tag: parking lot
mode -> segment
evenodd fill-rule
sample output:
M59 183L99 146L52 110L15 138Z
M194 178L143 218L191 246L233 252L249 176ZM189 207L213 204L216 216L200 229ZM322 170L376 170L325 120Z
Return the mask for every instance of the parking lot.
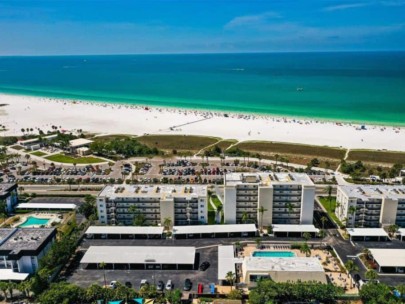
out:
M165 285L168 280L171 280L175 288L183 289L185 279L188 278L192 281L192 291L197 291L197 286L199 283L203 284L205 290L209 290L209 284L217 282L218 265L217 260L218 250L216 245L211 247L198 249L196 251L196 264L200 265L203 261L208 261L210 264L209 268L204 271L196 270L109 270L105 269L107 284L111 281L117 281L123 284L130 282L135 289L139 289L141 280L145 279L151 284L157 284L159 280L164 282ZM67 278L68 281L83 287L86 287L94 283L102 285L104 284L104 271L101 269L82 269L79 267L73 271L72 275Z

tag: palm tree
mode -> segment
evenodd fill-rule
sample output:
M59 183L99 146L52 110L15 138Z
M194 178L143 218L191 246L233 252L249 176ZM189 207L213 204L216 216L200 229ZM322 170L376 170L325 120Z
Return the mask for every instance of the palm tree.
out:
M348 260L344 265L348 273L348 278L350 275L350 282L351 282L350 286L352 286L352 280L351 273L359 271L359 269L357 265L352 261L354 260Z
M301 244L300 248L300 252L304 254L308 257L311 255L311 250L308 244L306 243L308 242L305 242Z
M0 281L0 290L3 292L5 300L7 300L7 299L8 283L3 281Z
M388 231L390 235L391 236L392 236L398 231L399 227L398 225L394 224L392 226L391 224L388 228Z
M267 209L266 209L262 206L260 206L258 212L259 210L260 216L260 231L264 230L263 229L263 216L265 211L267 211Z
M333 189L331 185L328 185L325 189L325 191L328 195L329 208L330 212L332 212L332 208L331 204L332 200L332 191Z
M26 155L23 157L25 157L27 161L27 165L28 165L30 157L32 157L28 154L24 154Z
M10 282L6 285L8 285L8 290L10 295L10 299L14 298L13 297L13 292L15 288L16 290L18 286L17 285L17 284L13 282Z
M243 224L247 223L247 222L249 218L248 214L245 210L242 214L241 220Z
M172 221L170 217L166 217L165 219L164 217L163 225L165 229L165 230L169 231L172 225Z
M259 249L261 245L262 242L260 238L258 238L255 240L256 246L258 249Z
M328 219L324 216L322 216L320 220L321 220L322 224L322 228L324 231L325 227L324 229L325 223L325 221L326 223Z
M238 241L237 241L234 243L236 251L239 252L239 250L240 250L242 246L240 242Z
M307 242L310 238L311 240L311 234L307 232L303 233L303 237Z
M373 281L374 281L378 278L378 274L375 270L369 269L371 270L367 270L367 272L365 274L366 279Z
M236 274L231 271L229 271L228 273L227 271L226 278L226 279L231 286L231 290L232 290L234 283L236 279Z
M99 265L99 267L103 269L104 283L104 287L108 286L107 285L106 276L106 274L105 270L106 264L105 262L101 262Z

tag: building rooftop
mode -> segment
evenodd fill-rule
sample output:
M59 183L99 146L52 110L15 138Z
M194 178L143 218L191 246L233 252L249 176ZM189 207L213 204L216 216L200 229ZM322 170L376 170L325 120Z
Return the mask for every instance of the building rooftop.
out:
M116 198L139 197L152 197L162 199L171 199L179 197L184 198L191 198L196 197L207 196L207 186L199 185L106 185L102 190L98 196L107 197L112 199Z
M77 206L74 204L54 203L21 203L15 208L20 209L48 209L46 210L54 209L58 210L61 209L72 210L76 209Z
M405 236L405 228L402 228L398 229L398 234L402 236Z
M383 228L349 228L348 227L347 232L350 236L375 236L388 237L388 235Z
M405 267L405 249L369 249L371 254L377 263L382 267Z
M226 185L233 186L246 183L253 184L257 184L261 186L267 186L279 184L307 185L314 185L308 175L304 173L268 173L260 172L258 173L232 173L226 174L225 179Z
M0 254L11 255L34 255L44 247L49 240L51 240L54 235L56 235L56 229L52 228L15 228L3 241L0 247ZM0 228L0 232L4 229Z
M405 186L373 185L356 185L350 186L347 185L343 186L338 186L346 196L354 198L358 198L363 200L367 200L377 198L381 199L382 198L389 198L395 200L401 199L405 199Z
M17 184L15 183L0 183L0 198L7 197L9 194L9 192L17 188Z
M146 227L133 226L91 226L87 229L86 234L159 234L163 234L164 227L151 227L145 226Z
M195 260L195 247L184 247L178 246L174 247L152 246L90 246L83 257L80 263L85 264L92 264L96 263L98 264L102 262L112 264L143 264L147 263L154 264L194 264Z
M274 258L262 257L245 257L244 260L243 265L247 271L280 271L303 272L325 272L320 262L317 258L303 257Z
M173 226L173 235L180 234L190 234L211 233L230 233L235 232L233 233L248 232L256 232L257 230L255 224L228 224L224 225L206 225L184 226Z
M23 273L15 272L11 269L0 269L0 281L24 281L29 275L29 273Z
M313 225L298 225L300 224L292 225L284 224L280 225L278 224L274 224L273 226L272 224L273 230L273 232L301 232L318 233L319 231L320 230Z
M78 147L79 147L93 143L93 142L94 141L83 138L77 138L79 139L70 140L69 142L69 146L73 148Z
M234 273L235 271L235 263L239 261L239 259L235 258L234 251L234 246L232 245L227 245L225 246L218 246L218 280L226 280L227 273L230 272Z
M7 238L18 228L0 228L0 246L5 240L6 242Z

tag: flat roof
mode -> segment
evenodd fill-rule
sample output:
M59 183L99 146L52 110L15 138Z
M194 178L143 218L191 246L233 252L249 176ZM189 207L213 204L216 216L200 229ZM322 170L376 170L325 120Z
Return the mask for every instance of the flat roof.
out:
M398 230L398 234L402 235L400 236L405 236L405 228L401 228L399 229Z
M83 257L80 263L84 264L95 263L100 263L102 262L112 264L143 264L147 263L152 264L195 264L195 247L186 247L178 246L174 247L160 246L90 246Z
M280 225L276 224L272 226L273 228L273 232L309 232L318 233L319 231L320 230L313 225L298 225L300 224L294 225L290 224L286 225Z
M382 267L405 267L405 249L369 249L371 254L377 263Z
M48 241L56 234L56 228L15 228L12 233L10 233L0 246L0 254L13 255L17 255L26 253L28 255L41 249L44 245ZM0 227L0 232L2 229Z
M15 272L11 269L0 269L0 281L6 281L10 280L15 281L24 281L29 275L29 273L23 273Z
M228 245L224 246L218 246L218 280L226 280L226 276L228 272L230 272L234 273L235 271L235 263L242 263L242 260L235 258L234 251L234 246L232 245Z
M0 197L8 196L10 191L17 188L17 184L15 183L0 183Z
M387 237L388 235L383 228L350 228L346 229L348 234L351 236L385 236Z
M277 173L273 172L269 173L260 172L256 173L229 173L225 175L225 184L229 186L233 186L241 184L256 184L262 186L270 186L271 184L278 185L276 184L283 185L287 184L298 185L314 185L312 181L307 174L303 173Z
M15 208L20 209L67 209L71 210L76 209L77 206L74 204L63 204L43 203L21 203Z
M19 140L18 143L21 144L27 144L39 141L39 137L34 138L25 140ZM57 134L53 134L46 136L42 137L42 139L49 139L56 138L57 136Z
M86 234L159 234L159 235L163 234L164 228L165 227L155 227L121 226L91 226L86 230Z
M207 197L207 186L203 185L167 185L163 184L157 185L121 185L106 185L98 195L102 197L107 197L111 199L120 198L150 198L167 199L182 198Z
M401 199L405 199L405 186L397 185L391 185L393 186L387 185L343 185L337 187L347 196L353 198L357 198L366 201L370 199L376 199L389 198L395 200Z
M233 233L246 232L256 232L257 230L255 224L227 224L223 225L205 225L183 226L173 226L173 235L180 234L189 234L210 233L230 233L235 232Z
M75 147L79 147L85 145L87 145L93 143L93 142L94 141L83 138L77 138L79 139L74 139L69 141L69 146L73 148Z
M280 271L303 272L325 272L318 258L306 257L297 257L279 258L257 257L245 257L243 264L246 270L251 272L254 271Z
M17 229L18 228L0 228L0 245L8 239Z

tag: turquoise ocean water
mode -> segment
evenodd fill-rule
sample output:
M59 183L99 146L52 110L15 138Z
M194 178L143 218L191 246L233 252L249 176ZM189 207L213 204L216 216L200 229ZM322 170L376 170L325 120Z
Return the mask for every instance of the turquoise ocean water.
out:
M285 53L249 54L148 55L16 57L0 57L0 92L17 94L146 105L243 112L374 123L405 125L405 52L379 52L345 53Z

